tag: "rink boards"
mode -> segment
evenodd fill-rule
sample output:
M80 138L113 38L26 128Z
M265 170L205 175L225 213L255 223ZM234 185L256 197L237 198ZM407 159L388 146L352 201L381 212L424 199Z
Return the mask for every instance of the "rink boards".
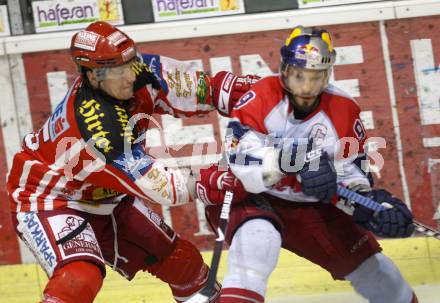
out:
M351 286L346 282L334 281L329 274L317 266L303 259L283 251L280 257L277 268L270 278L268 290L268 301L299 295L314 295L345 292L352 292ZM391 240L381 241L385 254L392 258L402 271L404 276L412 286L425 285L436 285L440 288L440 241L430 238L413 238L404 240ZM96 303L140 302L157 303L172 302L171 293L165 284L145 273L139 273L133 281L129 282L107 267L107 275L102 290L95 301ZM10 303L37 302L47 280L46 276L37 265L33 264L6 266L0 267L0 303ZM227 252L222 258L219 278L224 276ZM203 257L209 263L211 254L206 252Z

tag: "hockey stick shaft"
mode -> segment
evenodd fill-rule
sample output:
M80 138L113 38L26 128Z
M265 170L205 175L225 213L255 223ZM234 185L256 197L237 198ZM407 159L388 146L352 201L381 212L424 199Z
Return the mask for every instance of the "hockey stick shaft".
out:
M217 229L217 236L215 244L211 261L210 270L206 284L204 288L197 294L184 303L208 303L211 296L215 293L216 281L217 274L219 266L225 238L227 231L228 224L231 205L233 197L233 191L226 191L221 211L219 225Z
M361 195L355 192L340 185L338 185L337 190L338 195L348 200L356 203L361 205L374 211L382 211L387 209L379 203L371 199ZM417 231L427 236L433 237L440 240L440 231L427 226L415 220L413 222Z
M216 278L220 261L221 255L223 250L223 246L227 230L228 223L230 210L233 197L233 191L226 191L221 211L219 225L217 229L217 236L213 253L210 270L206 286L206 289L201 291L202 294L211 293L215 288ZM203 292L206 291L206 293Z

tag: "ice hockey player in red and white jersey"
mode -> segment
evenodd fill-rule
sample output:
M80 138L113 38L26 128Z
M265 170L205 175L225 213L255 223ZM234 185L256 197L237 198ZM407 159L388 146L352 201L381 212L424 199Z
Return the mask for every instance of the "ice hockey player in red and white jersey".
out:
M374 235L396 238L410 236L414 230L412 214L403 202L383 189L372 189L372 181L361 164L366 158L363 148L367 136L359 116L360 108L352 98L328 83L330 74L336 55L330 35L326 30L297 26L281 48L280 74L261 79L234 105L229 126L232 142L228 152L231 170L250 194L246 199L232 205L226 240L230 245L228 260L228 271L224 279L220 303L264 303L268 279L275 267L282 247L319 265L331 273L334 279L349 280L356 291L371 303L416 303L417 297L392 261L381 253L381 249ZM386 211L375 213L361 206L351 207L341 206L342 210L333 205L337 199L336 193L337 183L341 183L364 195L390 206ZM218 225L221 200L221 195L205 188L210 185L209 177L219 173L215 166L201 171L201 180L197 186L200 198L205 202L209 220L214 226ZM228 189L240 188L234 180L229 180Z
M181 238L154 212L144 202L149 201L167 205L180 205L193 200L194 182L190 171L167 168L159 161L147 154L144 143L145 133L153 113L168 113L177 117L203 113L219 108L217 100L221 100L221 113L227 115L231 106L258 77L233 77L235 82L225 85L227 73L223 72L212 78L183 62L164 57L151 55L138 55L133 40L123 32L105 22L95 22L73 36L71 43L71 55L81 74L41 129L25 136L21 151L15 155L7 182L13 220L18 234L28 246L49 277L42 302L87 303L93 301L102 285L106 263L130 281L139 270L147 271L169 285L177 302L184 301L199 291L206 281L209 270L196 247L191 243ZM218 296L218 291L211 299L213 303Z

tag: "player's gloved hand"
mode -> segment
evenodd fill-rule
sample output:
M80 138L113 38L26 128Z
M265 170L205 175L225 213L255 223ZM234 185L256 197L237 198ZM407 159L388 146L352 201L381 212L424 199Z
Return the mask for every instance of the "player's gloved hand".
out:
M247 193L239 179L234 176L230 170L226 171L219 170L218 165L211 165L209 168L200 170L200 179L196 183L196 192L199 199L206 205L221 205L224 199L225 193L228 190L233 192L234 194L232 202L238 202L244 199L247 195Z
M138 60L136 60L132 63L131 68L134 73L135 73L136 77L133 88L134 90L135 91L144 87L149 84L151 84L154 89L159 90L161 89L161 86L158 80L151 69L144 63Z
M321 148L313 147L313 140L293 140L290 145L284 146L280 153L279 162L280 170L287 175L295 175L299 176L302 191L305 195L314 196L321 201L329 203L336 193L337 187L337 178L335 170L326 151Z
M255 75L237 76L229 72L222 71L217 73L211 81L212 89L212 103L218 110L221 115L228 117L231 112L233 107L241 97L246 92L251 89L252 85L256 83L261 77Z
M365 192L358 192L361 194L387 207L387 210L376 212L361 205L354 203L355 209L353 215L355 222L365 228L371 231L379 237L400 238L408 237L412 235L414 231L413 216L411 212L403 202L384 189L377 189Z

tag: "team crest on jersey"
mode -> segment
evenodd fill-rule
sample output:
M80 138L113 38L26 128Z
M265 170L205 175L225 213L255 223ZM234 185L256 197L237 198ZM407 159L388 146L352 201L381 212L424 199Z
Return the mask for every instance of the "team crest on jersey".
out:
M248 104L248 103L254 99L255 99L256 95L255 92L251 91L248 91L246 94L241 97L239 101L235 104L234 109L239 109L243 107Z
M70 124L68 123L67 114L67 95L62 102L58 104L49 120L48 127L49 125L49 131L50 137L52 141L55 141L59 136L70 128Z
M309 139L313 139L314 145L317 146L321 146L324 142L327 135L328 130L325 124L318 123L314 125L313 126L309 134Z

